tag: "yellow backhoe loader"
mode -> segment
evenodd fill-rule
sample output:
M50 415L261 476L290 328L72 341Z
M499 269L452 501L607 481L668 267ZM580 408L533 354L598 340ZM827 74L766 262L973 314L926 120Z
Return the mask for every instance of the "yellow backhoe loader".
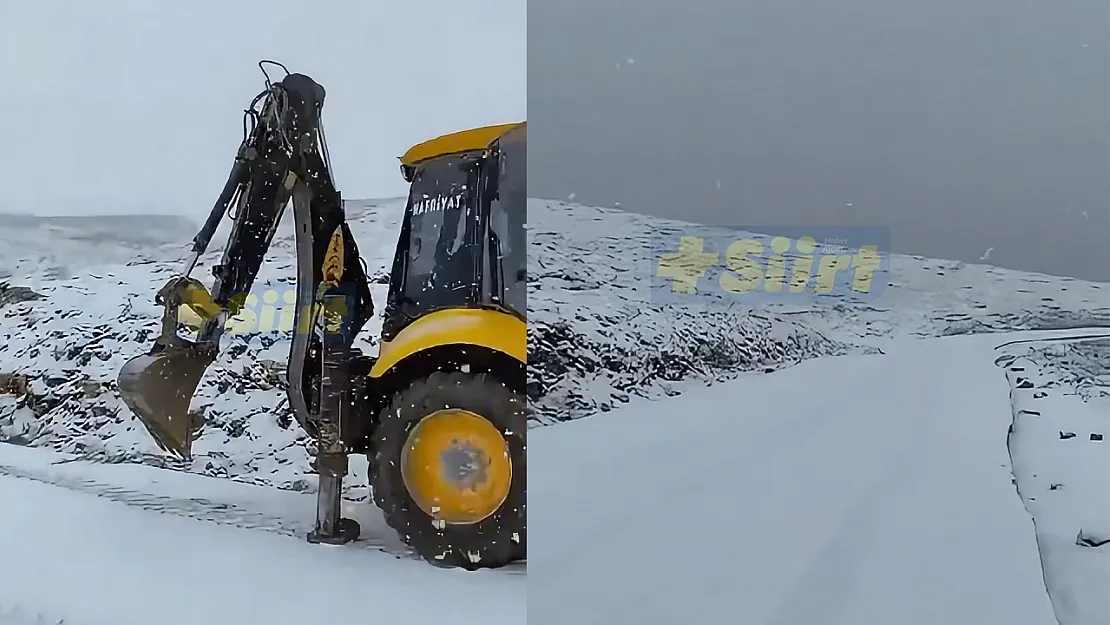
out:
M186 459L203 421L189 407L207 367L216 360L227 324L242 308L286 206L292 203L297 260L295 321L287 370L289 402L296 422L317 441L313 466L319 477L316 528L307 538L313 542L340 544L359 539L359 524L340 515L341 489L352 453L369 457L372 495L388 523L419 554L433 563L470 569L495 567L526 558L526 424L524 405L526 370L526 126L524 122L477 128L442 136L412 147L401 159L401 174L411 186L391 268L378 355L363 355L351 343L375 312L362 262L332 177L321 121L325 90L308 76L286 71L283 80L267 83L246 112L245 136L224 189L194 243L185 270L157 293L156 302L163 307L162 332L150 351L127 362L118 376L120 395L164 451ZM211 291L190 275L226 213L232 212L233 226ZM179 337L184 311L202 320L194 340Z

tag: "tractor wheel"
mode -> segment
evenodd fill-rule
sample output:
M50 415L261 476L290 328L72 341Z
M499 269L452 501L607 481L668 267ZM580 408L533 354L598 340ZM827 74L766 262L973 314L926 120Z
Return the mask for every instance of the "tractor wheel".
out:
M491 375L438 371L400 391L381 414L374 438L374 456L370 478L374 499L389 525L418 553L432 563L469 569L495 568L526 557L526 421L523 398Z

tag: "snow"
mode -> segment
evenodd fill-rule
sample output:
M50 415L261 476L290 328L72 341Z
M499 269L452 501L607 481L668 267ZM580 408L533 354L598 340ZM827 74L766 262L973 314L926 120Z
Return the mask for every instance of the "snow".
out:
M314 489L304 435L288 421L282 370L292 333L280 327L258 328L226 337L220 359L208 370L192 405L204 412L209 424L194 445L194 459L186 464L166 460L116 395L115 376L125 360L150 348L161 316L152 295L183 266L191 231L180 227L176 243L158 219L129 216L132 236L115 250L110 220L71 218L65 231L22 219L0 234L0 242L12 240L14 255L0 255L13 285L33 288L43 299L11 304L0 309L0 373L18 373L31 378L30 400L18 401L0 396L0 439L32 444L93 459L140 462L279 487L306 490ZM608 257L609 247L596 248L580 229L567 231L563 248L582 251L553 264L541 254L535 256L530 283L530 404L535 424L583 416L622 405L629 397L670 395L674 382L691 376L711 380L743 370L765 370L820 355L843 353L851 348L826 338L794 320L729 311L697 312L647 306L615 283L596 282L582 290L567 280L601 278L624 267L627 256ZM373 284L370 288L380 310L404 203L402 199L347 202L348 217ZM266 291L294 289L294 251L290 221L284 220L252 293L262 303ZM559 211L531 216L531 247L550 241L548 223L562 228ZM209 284L228 229L227 221L193 275ZM380 318L374 318L360 336L360 348L373 354ZM292 311L279 296L272 319ZM592 233L620 234L618 229L592 228ZM259 319L268 316L262 306L252 309ZM610 235L602 241L614 246L619 241ZM364 489L364 483L351 479L350 486ZM615 212L608 218L618 220L626 214Z
M181 266L192 227L158 217L128 216L127 238L112 219L4 219L0 245L0 373L27 376L27 394L0 396L0 554L21 567L0 567L0 625L254 622L304 622L324 596L336 622L525 622L548 623L670 623L678 619L765 625L905 623L1105 625L1110 598L1110 546L1080 546L1077 535L1096 540L1110 533L1108 447L1089 434L1107 432L1110 316L1110 285L913 256L890 256L887 291L870 301L828 295L751 307L707 300L665 305L650 294L652 239L695 226L609 209L533 199L529 205L529 401L532 412L532 584L522 567L471 573L431 568L403 546L367 499L365 462L353 465L344 506L363 524L363 541L343 549L307 545L315 491L305 436L289 424L281 373L290 338L283 328L262 328L230 336L193 402L209 419L190 464L166 460L121 404L113 382L120 364L149 347L159 315L151 296ZM380 308L403 200L348 201L348 213ZM287 221L260 273L255 293L292 288L294 253ZM220 253L220 235L194 275L206 281ZM362 335L362 349L373 353L376 318ZM193 597L185 609L167 609L163 597Z
M674 395L685 381L719 382L744 372L773 370L815 357L870 352L872 339L895 335L912 337L1109 323L1106 285L913 257L893 257L890 263L890 286L879 299L862 303L827 296L760 307L667 304L654 301L648 288L652 237L692 226L611 209L535 200L529 203L529 405L534 426L613 410L638 397L656 398ZM191 229L160 217L128 216L127 237L115 218L5 219L0 241L0 268L12 285L30 287L43 298L0 307L0 373L17 373L31 378L31 399L20 403L0 395L0 440L15 440L100 460L142 462L284 488L313 489L304 435L288 423L282 370L289 346L289 332L278 326L227 336L221 356L204 379L192 406L204 412L210 424L197 441L192 463L171 463L161 455L116 396L114 377L128 357L148 350L159 322L152 295L183 266ZM380 309L404 200L388 199L347 202L349 216ZM258 303L267 290L292 289L294 256L289 219L284 221L253 291ZM228 228L227 222L193 275L208 282ZM361 335L361 348L372 354L380 320L375 317ZM278 300L273 319L289 312ZM263 319L268 312L259 305L253 311Z
M394 623L524 623L527 583L521 567L473 572L438 568L399 553L400 543L372 506L364 503L346 511L362 522L365 538L354 546L336 548L307 544L302 530L311 524L314 498L299 494L137 465L100 465L71 460L53 452L0 444L0 552L10 565L0 567L0 614L17 609L69 625L149 625L190 625L236 623L304 624L324 618L337 623L359 623L371 619ZM434 589L434 601L422 598L421 589Z
M941 624L1046 624L1056 622L1043 582L1033 525L1014 489L1005 433L1012 421L1008 380L995 365L996 345L1030 334L889 341L883 354L816 359L769 375L753 375L674 399L636 402L610 415L540 429L531 433L530 522L532 531L529 624L673 623L694 617L703 622L778 625ZM1108 586L1091 581L1076 602L1095 610L1108 603ZM1103 503L1091 490L1078 495Z
M165 218L130 216L132 237L118 246L127 252L99 253L119 242L96 218L69 218L70 228L63 230L24 220L0 235L0 240L31 241L14 247L13 259L0 257L13 285L30 287L42 298L0 308L0 373L17 373L30 377L32 401L17 402L0 395L0 440L12 440L111 461L138 461L288 488L311 489L305 436L287 421L283 372L292 333L279 325L291 305L271 308L275 324L226 337L221 358L206 376L192 405L206 414L211 425L197 441L195 460L185 466L165 459L116 394L115 377L125 360L149 349L158 328L160 314L152 295L184 266L192 231L178 226L175 235L157 227ZM380 280L392 256L403 200L353 204L349 211L358 228L360 251L374 280ZM265 320L264 293L293 289L294 261L291 221L285 220L253 291L256 316ZM193 274L211 286L211 267L218 262L230 224L226 219L210 250ZM360 339L360 347L372 353L380 319L373 319ZM371 290L380 308L385 285L374 283Z
M1003 366L1010 385L1014 425L1010 445L1018 488L1024 503L1036 521L1036 536L1052 601L1061 625L1101 625L1110 622L1110 455L1105 437L1110 431L1110 339L1085 337L1069 340L1028 341L1000 347L999 365ZM1103 440L1092 440L1092 435L1101 435ZM1081 537L1091 544L1080 544Z

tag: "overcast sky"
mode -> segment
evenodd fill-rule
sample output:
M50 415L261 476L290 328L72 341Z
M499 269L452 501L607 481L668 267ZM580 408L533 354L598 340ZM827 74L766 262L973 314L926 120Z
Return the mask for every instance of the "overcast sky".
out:
M526 118L526 0L406 0L399 2L344 0L191 0L187 2L116 0L35 2L4 2L0 17L0 212L55 214L122 213L178 213L201 219L219 194L241 138L242 111L265 84L256 63L264 57L284 62L292 71L310 74L327 89L324 123L338 185L348 198L394 196L405 193L396 158L415 142L468 127ZM480 41L484 51L469 48Z
M533 195L607 206L722 225L869 224L889 226L896 250L976 262L990 247L992 264L1110 281L1110 3L1105 0L744 0L529 0L530 189Z

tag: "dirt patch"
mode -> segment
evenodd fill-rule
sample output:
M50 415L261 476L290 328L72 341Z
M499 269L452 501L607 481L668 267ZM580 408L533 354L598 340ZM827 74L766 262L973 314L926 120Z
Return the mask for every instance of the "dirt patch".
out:
M0 372L0 395L13 395L21 397L27 394L29 381L27 377L20 374Z
M7 305L29 301L41 300L43 296L26 287L11 286L8 282L0 282L0 309Z

